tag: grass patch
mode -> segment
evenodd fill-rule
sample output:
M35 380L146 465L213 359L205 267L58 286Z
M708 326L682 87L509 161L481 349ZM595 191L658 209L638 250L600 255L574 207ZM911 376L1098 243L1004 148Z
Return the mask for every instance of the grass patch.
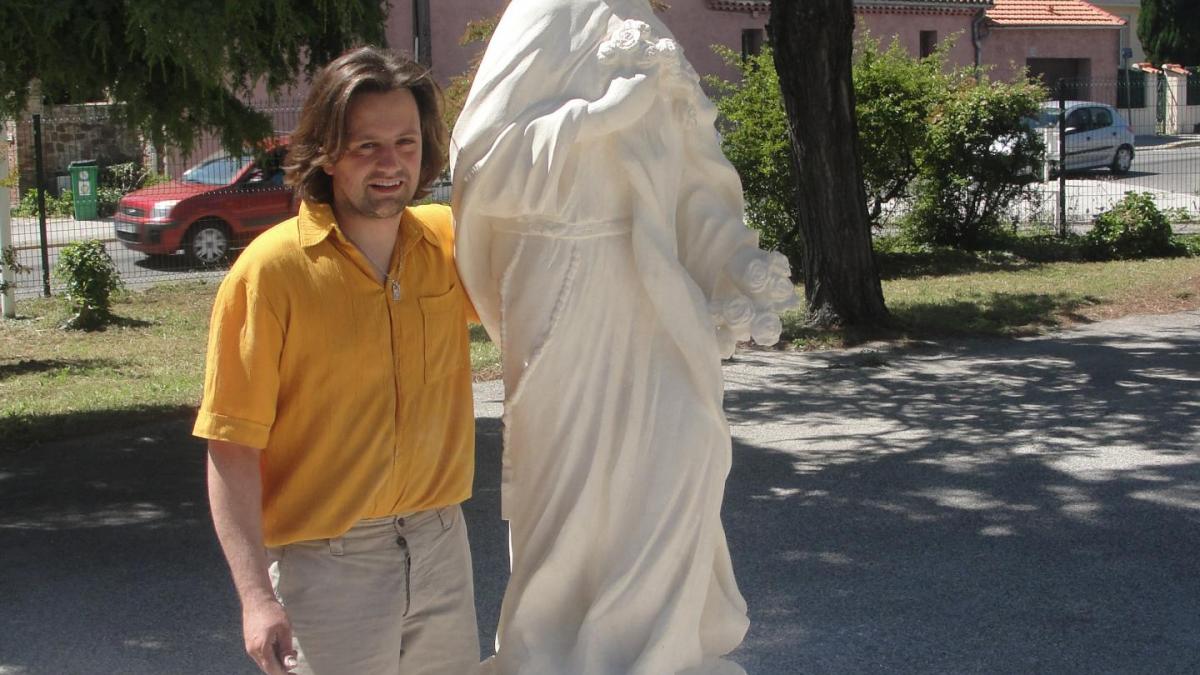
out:
M957 336L1005 337L1031 335L1080 323L1137 314L1159 314L1200 308L1200 260L1193 258L1156 259L1135 261L1034 263L1017 259L1006 265L993 260L980 260L973 267L959 258L949 267L940 260L927 260L917 264L931 273L912 277L885 279L882 283L885 300L894 320L893 326L875 331L817 330L805 326L802 311L784 315L785 338L793 349L814 349L852 345L869 340L922 339Z
M217 284L202 281L154 286L144 291L117 294L112 308L119 321L98 332L63 331L57 328L69 315L57 299L39 299L20 302L18 319L0 321L0 448L19 441L24 444L101 432L158 420L171 415L193 415L201 395L209 315ZM498 374L499 350L489 342L481 327L471 327L471 363L477 377L493 377Z
M113 310L120 320L103 331L91 333L58 330L67 313L57 300L22 301L20 319L0 321L0 447L96 433L194 413L201 392L208 319L216 284L201 281L158 286L117 296ZM893 273L883 281L884 296L894 318L893 326L880 330L816 330L805 326L803 313L785 314L785 344L794 349L828 349L875 340L926 339L953 336L1025 336L1078 323L1133 314L1155 314L1200 308L1200 258L1186 258L1107 262L1036 262L1016 255L936 252L922 258L919 252L905 252L903 257L892 257ZM499 351L479 325L470 327L472 372L480 379L499 377Z

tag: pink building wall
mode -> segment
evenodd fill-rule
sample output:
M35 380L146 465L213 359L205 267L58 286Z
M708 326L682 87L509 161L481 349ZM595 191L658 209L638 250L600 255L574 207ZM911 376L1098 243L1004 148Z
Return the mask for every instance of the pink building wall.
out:
M964 66L974 65L975 52L971 39L971 26L974 16L969 14L907 14L858 11L856 15L855 35L857 40L866 31L886 49L896 39L910 54L920 55L920 31L936 31L939 44L948 39L955 39L948 60L951 65Z
M1120 32L1115 28L1081 28L1063 29L999 28L993 27L983 42L982 61L994 65L993 77L1006 80L1023 71L1028 59L1080 59L1086 62L1079 75L1094 81L1090 99L1115 104L1115 85L1119 63Z
M659 15L671 30L695 69L702 75L717 75L725 79L733 79L738 77L736 69L728 68L712 49L713 45L720 44L728 47L736 52L740 52L743 29L765 29L768 19L766 13L753 14L746 12L715 11L708 8L706 0L672 0L670 9Z
M765 13L715 11L709 8L705 0L671 0L669 9L659 15L672 31L696 70L702 74L717 74L728 79L735 76L736 72L726 67L710 47L715 44L722 44L740 51L742 30L751 28L764 29L768 20ZM469 22L496 16L507 6L508 0L430 0L432 64L435 75L443 85L454 76L467 70L472 59L483 47L477 43L462 47L459 42ZM413 20L412 0L392 0L386 33L389 46L397 50L411 53L413 49Z

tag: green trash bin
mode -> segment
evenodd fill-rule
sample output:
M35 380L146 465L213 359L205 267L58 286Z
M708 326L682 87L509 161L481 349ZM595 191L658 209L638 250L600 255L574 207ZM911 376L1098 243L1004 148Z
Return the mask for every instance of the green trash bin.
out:
M68 166L73 197L74 215L76 220L95 220L98 216L98 198L97 193L99 170L96 160L81 160L72 162Z

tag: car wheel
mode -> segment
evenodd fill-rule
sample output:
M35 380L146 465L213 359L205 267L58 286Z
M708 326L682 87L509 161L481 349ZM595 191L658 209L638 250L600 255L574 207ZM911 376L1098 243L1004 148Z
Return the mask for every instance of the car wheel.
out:
M218 220L205 220L195 223L189 235L185 251L190 261L197 265L204 266L215 266L225 262L229 252L229 237L227 225Z
M1132 163L1133 153L1132 149L1128 146L1122 146L1117 150L1110 167L1113 173L1123 174L1128 172Z

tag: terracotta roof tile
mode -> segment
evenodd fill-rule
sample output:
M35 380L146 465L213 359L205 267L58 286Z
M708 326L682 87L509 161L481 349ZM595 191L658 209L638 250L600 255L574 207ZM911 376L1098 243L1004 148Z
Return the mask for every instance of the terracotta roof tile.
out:
M992 5L994 0L854 0L855 6L881 5L887 5L899 7L929 7L952 6L967 6Z
M897 9L907 11L920 10L936 12L940 10L957 10L975 9L992 6L994 0L855 0L855 8L879 11L881 9ZM719 11L768 12L770 8L770 0L707 0L707 4L710 9Z
M855 11L860 13L879 14L973 14L979 10L989 8L993 5L993 0L854 0Z
M1124 20L1097 7L1084 0L995 0L994 6L986 12L993 25L1000 26L1108 26L1117 27L1125 24Z

